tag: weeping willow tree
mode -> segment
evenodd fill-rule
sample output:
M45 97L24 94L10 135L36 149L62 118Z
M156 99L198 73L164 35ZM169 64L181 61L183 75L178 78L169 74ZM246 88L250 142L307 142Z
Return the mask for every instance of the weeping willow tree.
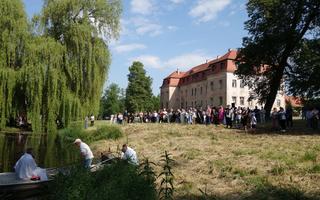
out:
M0 4L0 104L0 129L18 116L25 115L31 124L34 131L46 131L55 130L57 120L66 125L71 121L80 119L85 115L98 113L101 94L110 63L110 54L106 43L112 38L117 38L119 33L119 20L121 12L121 0L45 0L41 13L33 18L32 23L28 24L21 0L2 0Z

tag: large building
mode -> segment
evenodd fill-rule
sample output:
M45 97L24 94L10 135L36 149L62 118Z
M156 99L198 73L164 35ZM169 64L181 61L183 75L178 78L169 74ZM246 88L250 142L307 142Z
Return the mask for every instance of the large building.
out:
M256 103L256 100L249 100L250 92L249 88L243 84L244 83L233 74L236 69L235 59L238 51L230 49L226 54L213 60L211 60L203 64L196 66L185 72L181 72L178 70L172 73L164 79L161 88L161 95L160 100L161 104L161 108L174 109L196 107L217 106L223 106L235 104L237 106L246 107L263 106ZM285 106L284 92L279 91L277 95L274 107Z

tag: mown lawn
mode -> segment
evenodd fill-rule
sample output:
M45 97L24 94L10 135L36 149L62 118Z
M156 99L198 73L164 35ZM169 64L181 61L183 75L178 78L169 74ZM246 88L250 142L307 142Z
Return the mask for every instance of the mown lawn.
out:
M302 123L298 121L298 126L284 134L269 131L268 126L261 129L255 134L246 134L241 130L210 126L198 125L158 124L132 124L120 126L126 135L118 140L101 140L90 144L95 154L99 156L101 152L105 152L110 148L114 153L125 142L135 149L140 160L147 158L157 164L160 164L160 156L164 154L165 150L172 154L174 161L173 170L175 178L175 199L320 199L320 133L307 131ZM101 125L108 122L97 122ZM160 172L160 166L155 169Z

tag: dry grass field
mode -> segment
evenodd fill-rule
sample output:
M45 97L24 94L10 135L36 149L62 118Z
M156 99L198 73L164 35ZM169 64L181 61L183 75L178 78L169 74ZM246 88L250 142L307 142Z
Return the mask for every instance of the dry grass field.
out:
M131 124L120 126L126 136L116 141L102 140L92 143L91 147L97 156L102 152L106 152L109 148L114 152L125 142L135 149L140 160L146 158L160 165L160 156L164 154L165 150L172 154L172 157L175 161L173 166L175 193L175 199L302 199L320 199L320 134L304 131L302 126L284 134L269 131L265 128L255 134L246 134L241 130L210 126L200 125L156 124ZM160 167L156 167L157 172L161 171Z

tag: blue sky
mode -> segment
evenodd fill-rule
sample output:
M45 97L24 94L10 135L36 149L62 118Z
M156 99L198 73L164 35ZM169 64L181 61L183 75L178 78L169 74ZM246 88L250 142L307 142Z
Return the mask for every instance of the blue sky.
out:
M223 55L230 48L236 48L241 47L242 39L247 33L244 29L244 23L247 18L245 6L246 0L123 0L123 13L121 19L121 30L120 38L116 41L111 41L109 45L112 55L112 62L105 87L111 83L117 83L121 88L126 88L128 69L134 60L141 61L144 65L148 75L152 77L153 81L152 87L154 94L159 94L163 78L178 68L179 70L183 71L214 58L219 55ZM36 13L40 12L43 0L24 0L25 6L29 17Z

